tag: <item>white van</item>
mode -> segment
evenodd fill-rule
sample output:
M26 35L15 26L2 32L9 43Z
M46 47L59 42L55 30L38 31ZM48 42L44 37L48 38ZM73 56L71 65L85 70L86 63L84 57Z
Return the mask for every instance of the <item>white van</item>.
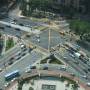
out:
M90 87L90 83L89 81L86 85Z

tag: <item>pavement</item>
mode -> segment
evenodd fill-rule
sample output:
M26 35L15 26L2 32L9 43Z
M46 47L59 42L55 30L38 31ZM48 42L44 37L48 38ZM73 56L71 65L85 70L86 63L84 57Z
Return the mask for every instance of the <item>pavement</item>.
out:
M3 71L0 73L0 78L1 76L0 81L0 87L4 87L2 86L5 85L6 82L4 77L6 74L11 72L15 70L19 70L21 75L22 74L25 72L27 66L34 64L36 61L41 59L41 57L46 57L44 55L36 51L31 51L33 52L29 53L22 58L20 58L22 59L15 62L15 63L8 67Z
M40 42L38 42L38 39L37 36L34 35L35 36L31 35L31 37L30 38L25 38L27 40L45 49L47 49L48 50L48 48L50 49L51 48L55 46L58 44L61 43L62 45L64 42L63 38L60 36L60 34L57 32L53 30L51 30L49 31L49 30L45 30L41 32L39 35L40 36L39 40L40 40ZM48 47L48 45L50 46ZM50 32L50 35L49 35ZM50 41L50 42L49 41ZM50 44L49 44L50 43Z

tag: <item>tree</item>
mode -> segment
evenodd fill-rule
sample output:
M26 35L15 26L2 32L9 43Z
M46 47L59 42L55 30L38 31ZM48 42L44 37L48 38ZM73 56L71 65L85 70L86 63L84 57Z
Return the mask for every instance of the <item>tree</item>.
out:
M0 7L1 7L5 5L7 5L8 1L9 0L0 0Z
M30 90L34 90L31 86L29 89Z
M73 20L70 22L70 26L71 30L73 30L76 34L80 35L80 39L83 40L87 40L88 39L89 41L90 35L90 23L85 21L79 20Z

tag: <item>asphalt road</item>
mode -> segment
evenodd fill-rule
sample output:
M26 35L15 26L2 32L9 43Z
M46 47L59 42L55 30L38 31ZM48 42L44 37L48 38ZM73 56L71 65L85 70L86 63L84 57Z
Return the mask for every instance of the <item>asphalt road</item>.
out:
M7 69L5 70L4 71L0 73L0 86L1 88L4 84L5 85L6 82L5 81L4 75L6 75L6 74L11 72L15 70L19 70L21 75L22 74L24 73L26 69L25 68L30 65L34 64L37 60L39 60L44 56L45 57L43 54L35 51L31 51L33 52L29 53L24 57L20 60L13 64L9 67L5 68Z
M7 27L6 25L2 24L0 24L0 27L4 27L4 29L0 29L0 33L1 31L2 33L10 35L19 37L24 36L22 35L26 32L22 31L18 31L14 29L16 28Z
M87 64L83 63L81 60L76 58L77 59L75 59L70 56L69 57L69 53L65 53L63 57L63 55L61 55L60 51L59 53L55 53L55 56L61 59L61 57L64 62L65 62L77 71L80 75L80 76L84 77L82 76L87 76L88 80L86 81L90 82L90 73L89 70L87 74L84 70L88 70L88 68L90 68ZM75 63L75 61L78 61L79 64ZM63 58L66 57L66 59Z
M29 41L30 41L35 44L39 46L45 48L43 49L48 49L48 44L49 46L50 44L49 49L50 48L55 46L60 43L63 44L64 43L64 39L61 37L59 33L53 30L50 30L50 37L49 34L49 30L44 30L43 32L39 34L40 38L39 37L40 42L38 42L38 40L37 36L33 35L32 34L30 38L24 38L27 39ZM49 37L50 39L50 43L49 45Z
M7 63L8 60L12 57L18 52L21 50L20 47L20 45L18 44L16 45L11 49L0 57L0 68L3 68L5 63Z

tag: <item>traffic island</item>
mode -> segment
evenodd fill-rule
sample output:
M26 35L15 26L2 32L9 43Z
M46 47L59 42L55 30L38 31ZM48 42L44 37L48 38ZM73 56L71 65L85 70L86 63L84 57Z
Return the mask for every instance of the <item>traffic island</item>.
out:
M8 38L6 41L6 51L13 47L14 45L14 43L13 38Z

